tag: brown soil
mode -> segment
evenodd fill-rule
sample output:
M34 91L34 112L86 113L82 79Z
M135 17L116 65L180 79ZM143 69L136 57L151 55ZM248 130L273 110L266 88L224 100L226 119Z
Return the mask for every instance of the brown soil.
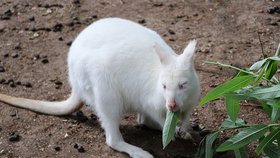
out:
M234 71L204 64L205 60L219 61L243 68L262 58L263 54L268 55L273 55L280 40L279 26L280 22L280 14L268 10L280 5L280 1L274 2L269 0L257 1L195 0L170 0L166 1L146 0L117 0L113 1L105 0L63 0L59 1L53 0L0 0L0 92L6 94L36 99L53 100L64 100L70 92L67 77L67 53L70 43L81 30L91 23L99 19L107 17L119 17L129 19L142 24L158 32L177 52L182 51L188 40L196 38L199 42L196 60L196 65L201 82L203 95L214 87L234 76ZM125 154L116 152L105 144L104 132L100 127L98 120L90 109L85 106L78 114L74 113L70 116L58 117L44 115L13 107L0 103L0 157L20 157L24 158L37 157L115 157L129 157ZM156 157L166 158L181 157L194 157L200 137L194 130L193 134L198 136L195 142L176 140L166 150L162 150L161 137L161 132L137 126L134 113L124 116L121 127L124 138L127 142L140 146L149 151ZM216 101L194 111L190 124L200 123L210 130L216 130L226 116L223 101ZM268 122L267 117L259 107L244 104L241 109L240 117L251 123ZM14 131L20 135L19 141L9 141L10 136ZM253 144L247 148L251 157L255 157ZM263 45L264 53L260 47L259 35ZM218 157L231 157L225 154Z

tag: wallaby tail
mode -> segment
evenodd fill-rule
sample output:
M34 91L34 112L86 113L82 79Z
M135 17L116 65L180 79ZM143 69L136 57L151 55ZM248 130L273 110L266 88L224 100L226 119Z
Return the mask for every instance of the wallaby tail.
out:
M66 100L65 101L53 102L44 101L36 100L22 98L9 96L8 95L0 94L0 101L18 107L45 114L54 115L67 115L72 113L76 111L82 107L82 102L77 94L73 91L72 90L71 96Z

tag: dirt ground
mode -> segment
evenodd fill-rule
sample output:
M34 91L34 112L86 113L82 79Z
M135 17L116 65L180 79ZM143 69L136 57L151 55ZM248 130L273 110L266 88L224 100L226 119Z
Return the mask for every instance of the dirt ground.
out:
M280 8L280 1L262 0L243 1L217 0L168 0L164 1L156 0L63 0L59 1L53 0L1 0L0 5L0 93L36 99L51 100L61 100L66 99L71 90L68 84L66 59L69 46L78 33L88 25L96 20L107 17L119 17L133 20L158 32L174 50L180 53L190 39L198 39L198 48L196 58L196 66L201 82L203 96L211 89L235 75L234 71L204 64L204 61L219 61L243 68L266 56L273 55L280 40ZM58 117L39 114L0 103L0 157L7 157L11 158L18 157L24 158L37 157L89 157L120 158L129 157L125 154L116 152L108 147L105 143L104 133L99 124L98 119L90 109L84 106L81 112L75 113L70 116ZM155 157L166 158L193 158L202 133L193 132L197 137L195 142L176 140L166 150L162 150L161 137L161 132L137 126L135 114L127 114L121 124L121 130L126 141L139 146L152 153ZM216 130L226 116L223 101L216 101L202 108L196 108L191 119L191 127L200 122L209 130ZM259 106L243 105L241 109L240 117L250 123L267 122L267 117ZM247 148L251 157L255 157L253 144ZM215 157L232 157L226 154L221 154ZM263 52L260 44L260 40L263 46Z

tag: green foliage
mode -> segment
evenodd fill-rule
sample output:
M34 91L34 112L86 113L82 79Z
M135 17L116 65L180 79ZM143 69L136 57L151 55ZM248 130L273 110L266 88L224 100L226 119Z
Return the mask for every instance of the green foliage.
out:
M163 149L169 144L174 137L177 123L178 123L179 119L179 114L181 113L177 112L173 113L174 112L167 111L166 119L164 125L163 129L162 136Z
M239 68L217 62L206 62L211 64L215 64L220 66L232 68L240 72L232 79L220 85L208 93L201 101L198 105L202 106L211 101L224 97L225 99L226 109L229 116L221 125L219 130L206 136L200 144L197 157L202 158L212 158L215 152L221 152L233 150L237 158L247 158L248 156L246 152L246 146L254 141L260 142L256 149L258 155L262 153L268 158L280 158L280 123L279 125L280 117L280 83L276 76L277 72L279 71L278 64L280 60L278 56L280 52L280 43L278 49L276 52L275 56L266 58L253 64L250 68L240 69ZM259 102L264 110L270 118L270 123L266 124L246 124L244 120L238 118L238 115L240 107L240 101L243 101L254 100ZM216 141L221 133L222 133L228 130L233 130L233 136L222 143L217 147Z
M234 91L246 86L254 80L254 76L250 75L246 75L244 76L240 76L236 77L229 81L217 87L213 90L208 93L207 96L204 97L199 104L201 106L207 103L208 102L219 98L230 92Z

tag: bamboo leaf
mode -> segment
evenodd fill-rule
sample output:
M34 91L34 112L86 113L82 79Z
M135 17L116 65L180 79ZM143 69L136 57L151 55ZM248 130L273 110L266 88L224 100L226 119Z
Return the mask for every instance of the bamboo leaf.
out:
M248 158L248 154L246 152L245 147L244 147L234 150L235 156L237 158Z
M244 94L245 95L255 98L260 100L269 99L279 98L280 96L280 84L279 84L266 88L262 88L252 89Z
M255 77L252 75L247 75L245 76L240 76L236 77L231 80L220 85L211 91L203 98L199 104L201 106L205 104L210 101L217 99L227 93L230 92L240 89L248 85L252 82Z
M166 119L164 124L162 136L163 149L169 144L174 137L177 123L178 123L179 118L179 114L181 113L177 112L173 113L174 112L167 111Z
M213 144L219 135L220 133L220 131L219 131L217 132L216 132L209 134L206 136L205 149L205 158L212 158L214 153L214 149Z
M261 80L263 76L267 70L267 68L269 64L269 62L266 62L262 68L258 76L255 80L255 85L257 85Z
M222 128L228 129L242 127L246 127L245 121L239 118L238 117L234 123L231 119L228 118L227 117L221 125Z
M200 142L197 153L196 154L196 158L205 158L205 148L206 138L204 137Z
M232 121L235 122L239 112L240 107L239 102L239 100L233 97L232 97L225 95L226 106L226 110Z
M277 146L272 143L268 144L263 150L263 152L270 158L279 158L280 156L280 150L278 150Z
M266 102L262 102L262 105L261 103L263 110L269 115L267 116L271 116L272 112L272 107Z
M280 61L280 58L277 56L273 56L271 57L266 58L273 61Z
M251 71L255 71L261 68L263 65L268 59L266 59L268 58L264 59L254 63L249 69Z
M274 76L277 71L278 67L278 61L270 61L266 71L265 78L269 80Z
M255 71L261 68L266 61L269 60L276 61L280 61L280 58L275 56L273 57L269 57L265 59L259 61L253 64L249 69L251 71Z
M272 108L271 119L272 121L276 121L279 120L280 116L280 108L276 107L273 106Z
M234 150L244 146L245 145L246 145L253 141L258 139L265 134L265 133L269 128L269 126L263 125L256 125L254 126L250 126L252 127L245 128L240 132L220 145L217 150L217 151L221 152L229 150Z
M280 128L277 128L275 129L261 141L259 145L256 149L256 153L259 155L267 145L273 142L276 138L280 136Z

